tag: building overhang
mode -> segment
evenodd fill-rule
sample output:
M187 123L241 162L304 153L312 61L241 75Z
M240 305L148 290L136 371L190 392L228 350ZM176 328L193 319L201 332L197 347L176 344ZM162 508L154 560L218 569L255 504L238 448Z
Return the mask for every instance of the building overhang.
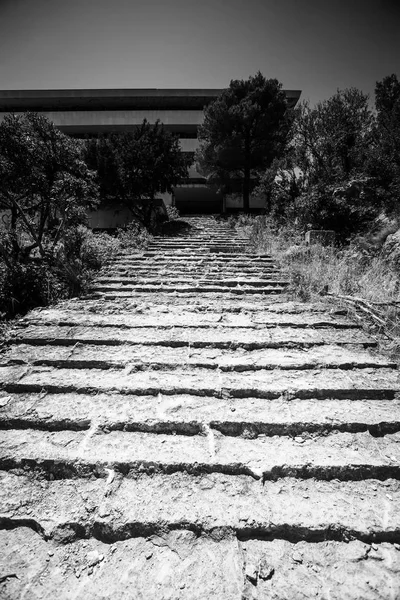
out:
M71 89L61 90L0 90L0 111L5 112L38 111L50 111L131 110L153 110L158 109L181 110L201 110L222 93L223 89L155 89L83 89L75 90ZM284 90L290 107L295 107L302 91L296 90Z

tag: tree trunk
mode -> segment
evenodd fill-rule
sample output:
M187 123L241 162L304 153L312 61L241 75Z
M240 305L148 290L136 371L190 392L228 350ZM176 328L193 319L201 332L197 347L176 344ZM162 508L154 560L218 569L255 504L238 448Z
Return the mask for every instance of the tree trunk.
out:
M243 209L245 213L249 213L250 205L249 207L250 191L250 169L247 165L244 170L243 185Z
M244 169L243 186L243 209L245 213L249 213L250 205L250 196L251 170L250 166L251 164L250 141L250 136L248 132L245 138L244 158L245 157Z

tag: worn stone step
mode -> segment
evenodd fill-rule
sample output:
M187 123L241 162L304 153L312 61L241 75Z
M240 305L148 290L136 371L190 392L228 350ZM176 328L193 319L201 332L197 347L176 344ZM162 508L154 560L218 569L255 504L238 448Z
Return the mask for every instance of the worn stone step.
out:
M125 252L117 255L116 262L121 263L134 263L138 262L142 263L145 261L155 264L172 262L177 264L192 263L204 263L236 265L236 264L253 265L276 265L277 261L273 257L265 255L252 255L240 253L233 255L232 253L222 256L219 254L199 254L193 253L189 254L177 253L152 253L152 256L146 256L144 252L129 253Z
M225 327L239 328L290 327L304 327L323 328L329 327L341 329L360 329L359 325L346 318L336 316L308 314L284 314L280 313L260 314L228 314L207 312L201 313L188 310L180 314L173 314L163 313L147 315L140 311L136 313L131 311L123 313L102 315L98 314L91 314L89 319L87 314L81 314L74 310L67 310L59 308L43 309L37 316L31 315L24 320L20 320L19 325L49 325L71 326L82 325L86 326L121 327L127 328L138 327Z
M86 430L92 427L100 431L118 430L168 434L193 435L214 431L229 436L242 436L250 439L262 435L272 436L281 435L295 436L298 444L306 443L315 434L326 435L330 432L369 432L376 437L400 431L400 400L356 399L351 400L341 399L279 399L267 401L259 398L222 398L181 395L136 396L127 394L109 393L84 394L78 393L53 394L44 392L28 393L16 393L0 392L0 429L39 429L51 431L72 430Z
M250 598L284 600L303 600L308 597L324 600L359 600L396 599L400 594L400 553L395 545L386 542L367 544L359 540L347 541L296 542L274 539L268 541L252 539L240 540L228 530L224 533L218 530L209 535L200 535L183 527L173 531L159 531L157 535L132 538L112 544L93 538L68 544L46 539L31 527L32 522L14 529L0 531L1 573L18 573L18 577L10 576L3 581L2 588L7 599L22 598L28 589L32 596L48 600L54 600L54 589L59 599L84 598L88 600L101 600L106 589L110 598L131 598L133 581L136 598L195 600L214 598L225 600L241 600ZM74 533L68 528L58 532L61 542Z
M123 312L150 314L168 313L179 314L186 311L203 313L238 314L256 313L260 316L275 313L306 315L310 314L333 317L337 316L341 317L347 315L347 309L335 309L327 310L327 305L323 303L303 303L292 301L287 301L285 297L276 297L252 296L248 298L233 297L231 299L225 295L198 297L193 294L189 296L173 295L165 294L150 294L145 297L141 296L136 299L119 299L115 301L104 299L85 299L83 303L81 299L73 299L61 302L58 306L63 307L86 314L116 314ZM34 318L48 308L40 307L28 313Z
M140 279L140 285L154 285L155 281L163 285L195 285L200 287L208 285L222 287L235 287L239 286L246 287L258 287L263 288L271 286L275 287L288 285L288 280L276 277L272 278L262 277L252 278L244 278L236 277L231 279L225 278L221 278L221 274L210 274L206 277L196 277L194 273L192 277L173 276L169 278L164 276L161 281L159 277L148 278L143 276ZM124 286L137 285L137 278L133 278L129 276L109 276L100 276L95 280L101 284L103 283L110 284L117 284Z
M256 335L253 328L217 328L213 330L192 327L180 328L169 327L149 328L136 328L124 329L116 327L80 327L38 326L18 329L13 332L12 342L39 345L65 345L72 346L79 342L86 344L106 345L147 345L200 348L244 348L249 350L254 349L288 347L310 347L318 345L344 345L353 344L368 347L376 347L377 343L372 337L357 329L342 329L326 328L322 329L281 327L258 329Z
M218 293L229 293L233 295L254 294L280 294L284 292L286 287L270 285L267 287L255 287L241 286L231 287L227 286L206 284L202 285L185 285L173 284L171 281L171 284L148 285L140 285L142 284L132 285L97 284L91 285L91 290L98 293L119 291L122 293L127 292L134 293L153 293L167 291L174 293L180 293L195 292L199 294Z
M148 244L146 250L159 250L182 249L186 250L199 249L208 249L223 248L241 251L247 248L247 244L244 242L231 239L222 240L211 240L193 238L193 239L186 241L173 241L152 242Z
M276 264L276 261L270 255L248 254L239 253L235 255L231 253L224 255L220 253L216 255L208 254L201 255L195 252L191 253L175 252L176 253L159 252L145 252L132 254L124 253L120 255L120 260L128 262L131 260L135 261L141 258L149 260L152 259L154 263L174 261L175 262L205 262L209 261L215 263L219 262L229 264L241 263L244 264Z
M74 431L48 432L31 429L3 430L0 440L0 469L30 468L38 472L51 473L53 477L66 478L81 476L106 476L110 468L132 478L137 473L165 473L182 472L194 474L211 473L221 473L233 475L248 475L256 479L275 480L284 477L348 480L400 478L400 433L388 434L383 437L376 438L367 433L339 433L313 438L302 444L287 436L259 437L255 439L211 435L207 436L188 436L116 431L96 436L94 431Z
M276 482L268 481L263 486L245 475L233 477L217 473L195 477L180 473L145 475L132 479L127 478L107 484L103 479L38 481L26 476L3 472L0 475L0 526L11 528L14 523L31 521L46 538L58 540L69 530L70 540L95 537L105 542L112 543L139 536L150 536L183 528L201 535L227 529L239 538L276 537L298 541L319 542L329 540L345 541L349 538L369 542L400 542L400 512L395 509L400 500L400 483L392 478L383 483L378 480L360 481L300 481L290 478Z
M202 396L255 397L269 399L290 396L301 398L393 398L400 389L400 377L398 371L389 369L348 370L344 372L338 369L288 370L271 370L236 372L222 372L206 369L184 369L124 372L99 369L73 369L46 367L38 367L30 366L0 366L1 388L7 391L21 392L26 391L36 392L45 391L57 393L74 392L96 392L117 391L124 393L142 395L173 394L192 394Z
M254 277L258 275L263 276L267 275L271 276L275 275L282 276L281 272L278 268L270 267L264 267L256 268L252 267L246 268L228 268L212 266L202 266L198 265L186 266L152 266L147 264L130 267L114 264L101 272L104 274L120 274L139 276L143 275L147 278L150 276L179 275L196 274L202 275L215 274L219 274L223 273L227 278L236 277Z
M133 369L174 369L184 367L219 369L223 371L250 371L264 369L323 369L396 368L396 363L385 357L372 354L365 350L332 345L312 347L308 349L272 349L248 350L212 349L206 348L190 349L186 347L120 346L92 346L79 343L72 347L48 345L42 346L20 344L10 346L0 357L0 364L6 365L19 364L28 364L36 366L49 366L74 368Z

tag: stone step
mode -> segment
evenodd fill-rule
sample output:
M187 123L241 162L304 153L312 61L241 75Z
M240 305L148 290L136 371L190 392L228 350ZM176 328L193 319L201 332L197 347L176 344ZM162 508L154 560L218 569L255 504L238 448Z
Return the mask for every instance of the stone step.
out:
M169 252L160 249L159 251L145 251L140 254L144 257L157 259L159 256L163 260L171 259L186 260L191 258L195 260L200 260L207 257L213 253L205 251L203 256L196 248L192 252L186 251ZM244 253L240 252L235 253L233 252L224 253L219 251L218 256L221 261L231 261L248 259L248 261L265 262L274 262L270 255L266 255L251 253L242 254ZM127 254L123 254L123 256L130 256Z
M154 248L181 248L179 247L192 248L202 246L206 247L213 246L236 247L240 248L240 249L249 247L245 240L231 237L231 238L224 236L218 238L216 237L199 237L185 238L165 238L157 240L155 239L147 245L147 249Z
M164 294L150 294L145 297L140 295L137 299L127 298L116 301L100 298L85 298L84 302L80 299L70 299L57 305L84 314L117 314L127 312L157 315L161 313L166 314L184 314L186 310L192 313L196 312L204 314L211 312L222 314L256 314L256 318L275 313L282 314L305 315L312 314L324 317L346 316L346 309L335 309L327 310L327 304L319 303L304 303L289 301L285 297L277 296L266 297L261 295L253 295L247 299L235 296L231 298L225 294L211 295L206 297L193 294L181 295ZM30 312L33 319L40 315L45 308L38 308Z
M142 253L131 254L125 253L116 258L117 264L136 264L138 261L141 265L145 260L150 264L170 264L171 260L175 264L208 263L226 265L234 265L238 264L249 265L274 265L278 262L272 258L259 256L260 255L253 256L241 254L236 256L229 254L226 256L208 254L206 255L196 255L198 254L183 255L179 253L172 254L162 253L149 257Z
M144 284L133 285L97 284L91 286L92 292L113 292L117 291L135 293L152 293L161 292L180 293L195 292L198 294L221 293L226 292L232 294L280 294L285 291L285 287L279 286L272 283L266 287L253 287L236 285L236 287L224 285L218 282L218 285L206 284L196 285L186 284L173 284L172 281L170 285L162 283L158 285Z
M399 481L390 478L383 486L380 480L362 481L299 481L289 478L283 481L266 481L263 487L245 475L233 477L218 473L212 473L198 477L184 475L180 472L168 474L142 475L134 479L125 478L117 483L114 479L109 485L102 478L92 481L83 479L73 480L34 481L26 476L4 472L0 474L1 488L2 520L10 529L14 523L32 520L47 539L59 540L69 529L70 540L95 537L109 544L139 536L148 536L184 528L199 535L227 529L239 538L281 537L299 541L347 540L351 538L370 543L400 542L400 513L395 508L400 500ZM107 488L113 492L107 496Z
M318 436L302 444L287 436L259 437L253 440L237 437L217 436L211 432L208 436L187 436L115 431L97 436L93 430L77 432L73 431L49 432L30 429L3 430L0 441L0 470L11 470L28 467L38 473L49 473L56 479L86 476L106 477L110 469L129 477L142 473L152 474L157 473L171 474L175 472L199 475L209 473L221 473L232 476L245 475L266 481L289 477L304 479L314 478L324 480L359 481L364 478L385 479L400 479L400 432L376 438L367 433L333 433L324 437Z
M148 345L195 348L228 348L232 349L241 348L251 350L266 348L294 347L305 348L322 345L346 345L350 344L367 347L377 347L377 341L358 329L338 329L328 328L324 329L279 327L258 329L256 335L253 328L243 328L234 330L228 327L211 330L204 328L187 327L183 328L144 328L133 328L127 329L108 327L85 327L33 326L16 330L13 334L12 342L36 345L58 345L75 346L78 342L88 344L117 346L122 344L131 345Z
M191 248L215 246L228 247L233 247L241 249L247 247L246 241L233 238L198 238L192 237L194 238L182 239L184 238L176 239L171 239L154 240L147 245L147 249L160 248L164 249L173 248Z
M299 600L306 597L324 600L370 600L397 598L400 594L399 574L400 568L400 553L397 549L398 545L386 542L369 544L357 540L341 542L335 541L289 541L269 536L268 541L260 539L240 539L230 530L217 529L209 535L198 535L197 530L191 531L183 523L174 531L159 530L156 535L131 537L114 544L102 542L94 537L67 543L74 535L73 527L55 530L54 538L47 541L41 532L34 529L35 521L26 519L25 524L15 529L0 531L0 544L3 549L2 573L18 573L18 578L10 575L2 584L7 598L23 598L27 589L47 600L53 600L55 589L59 599L81 598L96 600L104 597L105 589L109 598L131 598L133 581L136 598L195 600L214 598L229 600L251 599ZM340 528L333 525L328 536L340 535Z
M365 350L331 345L310 347L309 349L279 349L242 350L199 348L131 345L117 346L85 345L78 342L74 347L47 345L41 346L20 344L11 346L0 356L0 364L7 366L21 364L28 364L36 366L47 366L75 368L123 369L130 367L137 370L156 369L175 369L184 367L218 369L225 371L252 371L264 369L298 370L317 369L363 369L396 368L396 363L387 358L374 355Z
M261 435L270 436L293 436L297 444L302 445L318 435L325 436L329 433L344 432L354 433L367 431L376 437L400 431L400 400L358 399L279 399L267 401L261 398L218 398L207 396L179 395L139 396L114 392L90 394L72 392L55 394L42 392L30 393L0 392L0 429L39 429L44 431L81 430L93 429L99 432L107 432L115 430L180 435L208 434L243 437L251 439Z
M142 275L140 278L140 286L151 285L155 285L155 281L164 285L195 285L200 287L209 285L217 287L235 287L239 286L263 288L270 286L276 287L288 285L288 280L276 277L272 278L259 278L254 279L237 277L233 279L228 279L227 277L221 278L221 274L209 274L207 278L200 278L197 274L196 277L194 273L192 277L173 276L169 277L163 276L161 280L158 276L149 278ZM129 276L100 276L95 280L100 284L106 283L115 285L118 284L126 286L137 284L137 278L133 278Z
M122 272L126 274L135 274L148 276L153 274L158 275L170 274L174 275L183 273L185 274L222 273L228 278L236 276L243 277L271 274L281 275L281 271L277 268L268 266L267 267L229 268L221 266L205 265L193 265L189 266L185 265L174 265L170 266L164 265L153 265L149 263L139 264L131 266L127 265L122 265L117 263L109 266L103 269L101 273L110 273L112 274Z
M282 327L311 328L361 329L359 325L344 317L309 313L295 314L269 313L265 314L256 313L252 314L232 313L225 314L221 313L187 311L180 314L163 312L156 314L143 314L142 310L122 313L105 315L99 314L81 314L71 310L53 308L51 309L43 309L37 316L31 315L27 318L19 321L20 326L30 326L34 325L51 326L55 325L71 327L81 325L87 327L97 326L106 327L140 328L147 327L209 327L254 328L258 331L264 328Z
M200 396L235 397L243 398L247 396L269 399L292 397L303 398L345 398L349 399L370 398L392 399L400 389L400 377L398 371L390 369L347 370L343 372L339 369L285 370L264 370L239 372L219 371L204 369L183 369L165 370L116 372L110 369L75 369L16 365L14 366L0 366L0 389L12 392L40 392L41 390L56 393L76 392L87 393L115 391L137 395L164 395L191 394Z

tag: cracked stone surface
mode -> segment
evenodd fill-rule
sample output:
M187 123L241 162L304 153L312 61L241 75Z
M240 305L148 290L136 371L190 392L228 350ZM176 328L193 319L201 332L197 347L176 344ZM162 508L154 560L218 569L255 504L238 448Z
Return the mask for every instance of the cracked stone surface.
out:
M10 344L0 352L0 598L118 599L197 600L396 599L400 597L400 384L396 363L378 353L376 341L333 304L292 302L285 294L286 282L272 256L250 254L241 238L225 224L211 217L189 217L190 231L175 237L155 238L144 253L123 253L101 273L89 297L35 310L15 323Z

